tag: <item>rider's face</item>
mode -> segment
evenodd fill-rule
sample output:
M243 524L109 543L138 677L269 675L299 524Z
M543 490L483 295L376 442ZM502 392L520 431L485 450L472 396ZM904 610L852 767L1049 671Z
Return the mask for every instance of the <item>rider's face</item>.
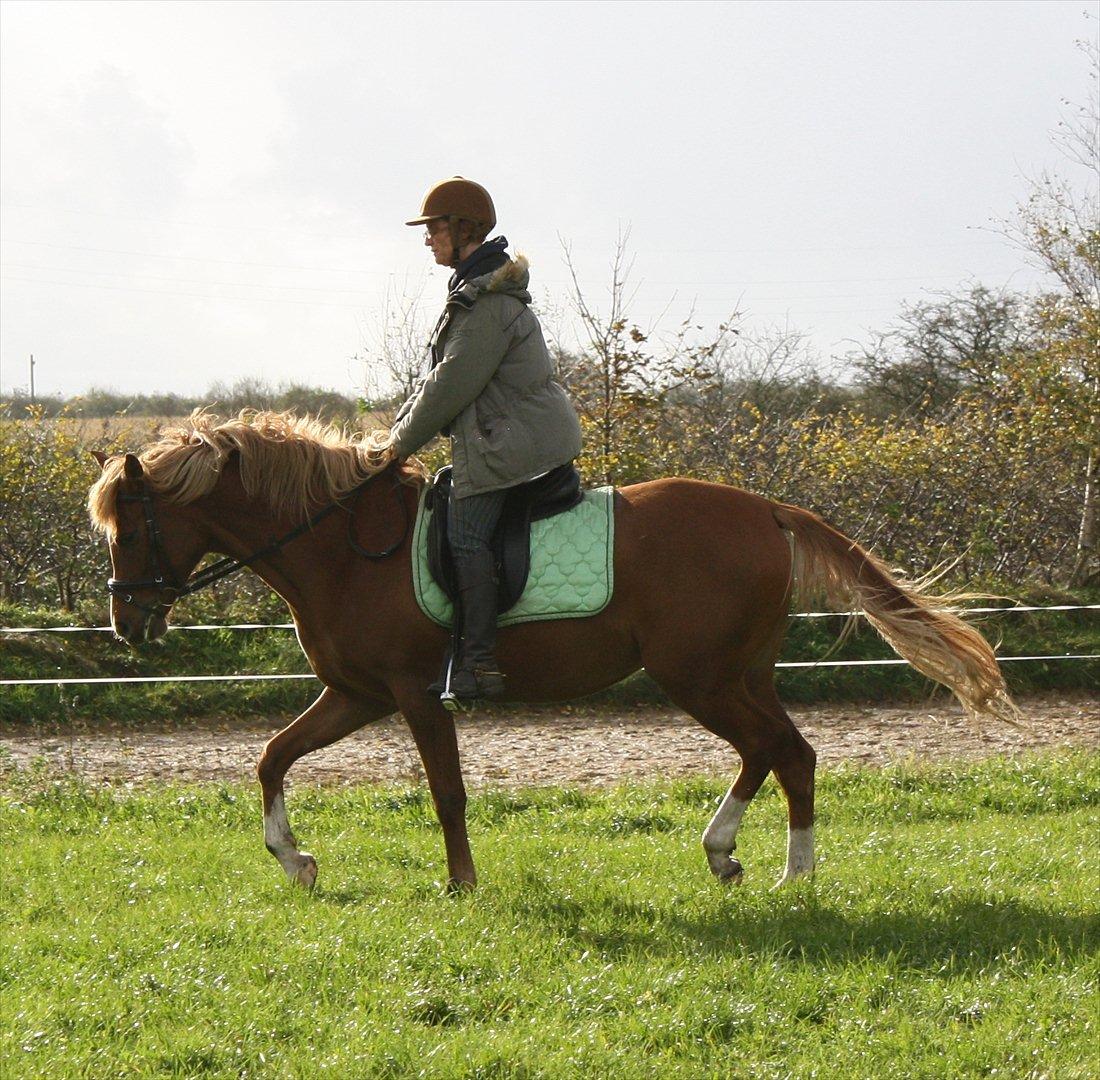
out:
M437 264L443 266L450 266L453 255L453 246L448 221L444 217L428 222L424 236L424 242L431 250Z

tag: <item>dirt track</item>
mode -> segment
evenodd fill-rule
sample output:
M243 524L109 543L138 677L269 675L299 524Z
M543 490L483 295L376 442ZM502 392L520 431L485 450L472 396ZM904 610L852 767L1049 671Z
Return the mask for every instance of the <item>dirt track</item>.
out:
M631 778L731 774L738 760L730 748L677 710L652 709L607 715L563 707L515 715L473 715L459 720L459 738L467 783L471 788L553 784L608 784ZM981 730L969 722L954 703L894 707L838 706L792 709L792 717L815 748L824 768L845 761L876 765L901 758L982 757L1064 745L1100 748L1100 704L1092 695L1061 695L1025 700L1020 704L1028 726L1024 731L990 723ZM255 761L274 728L207 724L169 730L124 730L54 735L19 729L0 731L0 753L24 767L38 757L57 769L74 771L90 778L128 781L199 780L252 781ZM342 783L378 781L421 781L423 774L410 736L402 721L391 718L298 762L290 776L297 783Z

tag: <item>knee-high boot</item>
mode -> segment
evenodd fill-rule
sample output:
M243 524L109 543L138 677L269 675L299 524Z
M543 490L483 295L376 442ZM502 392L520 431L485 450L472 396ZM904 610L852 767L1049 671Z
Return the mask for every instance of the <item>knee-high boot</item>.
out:
M460 600L459 606L462 623L461 647L458 665L452 677L451 690L460 698L498 698L504 694L504 680L494 655L497 630L498 585L493 554L488 548L473 555L456 556L454 561Z

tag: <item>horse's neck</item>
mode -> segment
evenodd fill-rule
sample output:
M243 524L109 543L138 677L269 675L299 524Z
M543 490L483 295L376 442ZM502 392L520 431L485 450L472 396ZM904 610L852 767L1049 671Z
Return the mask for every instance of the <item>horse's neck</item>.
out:
M206 500L203 509L215 551L240 561L246 561L293 531L302 522L287 515L277 514L261 500L246 496L238 476L228 471ZM315 550L319 537L311 529L248 566L296 612L303 610L319 576L324 572L324 560Z
M331 616L334 600L349 593L355 566L363 561L354 555L347 539L347 514L339 509L251 566L254 572L288 604L300 626L327 621ZM264 502L246 497L238 477L228 476L212 495L206 510L209 529L217 544L216 550L242 561L298 528L302 518L277 515ZM396 506L370 484L360 495L357 516L368 521L395 521L394 530L384 526L382 533L387 535L400 527L395 516ZM381 584L392 575L382 570L383 564L375 564L380 572L368 576ZM354 574L357 594L365 588L362 575ZM385 560L385 570L390 570L390 560ZM318 505L310 513L324 509ZM402 491L402 498L413 498Z

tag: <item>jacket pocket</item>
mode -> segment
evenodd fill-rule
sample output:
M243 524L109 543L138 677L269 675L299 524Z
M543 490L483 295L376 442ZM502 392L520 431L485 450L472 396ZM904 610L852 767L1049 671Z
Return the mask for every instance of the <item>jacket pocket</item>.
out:
M534 443L530 432L525 424L517 422L508 416L497 415L486 420L480 425L485 463L497 478L506 479L524 476L534 458Z

